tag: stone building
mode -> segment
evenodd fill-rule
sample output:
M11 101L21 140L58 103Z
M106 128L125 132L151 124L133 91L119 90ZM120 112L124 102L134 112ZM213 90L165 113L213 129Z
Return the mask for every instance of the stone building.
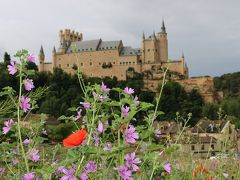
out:
M60 43L58 49L53 48L52 55L52 63L46 63L42 45L39 54L39 71L53 71L53 68L58 67L63 69L64 71L72 74L76 72L77 66L88 77L111 77L116 76L118 80L126 80L128 74L132 74L129 71L141 74L150 70L154 70L155 74L161 74L161 68L169 66L169 70L180 74L186 78L188 78L188 70L184 58L179 59L168 63L168 42L166 29L163 21L161 29L161 32L155 33L146 38L144 32L140 44L140 48L133 48L129 46L125 46L121 40L111 41L105 41L101 39L89 40L83 40L83 36L82 33L72 31L68 29L60 31L59 36Z

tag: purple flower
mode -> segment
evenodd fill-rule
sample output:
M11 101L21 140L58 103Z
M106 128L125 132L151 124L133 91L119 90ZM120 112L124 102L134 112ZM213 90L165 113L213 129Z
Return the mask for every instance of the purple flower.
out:
M27 153L28 157L28 159L33 160L31 161L35 162L39 161L40 157L38 154L39 152L40 151L35 148L30 148L32 149L29 149Z
M228 179L229 175L227 173L223 173L224 179Z
M170 174L171 170L171 165L172 164L169 163L165 164L164 168L166 172Z
M12 64L7 66L8 68L9 74L13 75L17 72L16 63L15 61L11 61L10 64Z
M137 132L135 132L135 130L134 126L130 125L128 130L127 128L126 131L126 142L129 143L134 144L139 137Z
M24 174L23 179L26 180L33 180L34 176L35 176L35 172L31 172L27 174Z
M95 143L95 146L98 146L99 144L99 137L95 135L94 134L93 139Z
M20 106L24 111L25 112L26 112L30 109L31 105L29 104L30 100L30 98L25 98L23 95L20 99L21 103Z
M93 172L91 173L96 172L96 165L94 161L89 161L85 167L85 171L86 173L90 173Z
M110 88L106 88L108 87L102 82L101 87L100 89L104 92L109 92L110 90Z
M5 170L5 168L0 168L0 176L2 176L4 174Z
M31 143L31 140L27 139L26 138L23 142L23 144L27 145Z
M80 176L80 180L87 180L88 178L87 173L83 172Z
M108 96L104 95L99 95L99 99L102 103Z
M128 170L129 169L125 166L120 166L116 168L113 169L120 171L118 172L120 172L120 176L124 179L122 180L133 180L132 176L131 178L132 174L132 171Z
M135 152L130 153L132 154L126 154L125 158L126 162L126 166L129 168L132 168L132 171L136 172L139 168L136 164L142 163L141 162L139 158L135 158Z
M35 58L33 54L29 54L27 58L28 61L34 63L35 63Z
M72 168L69 170L68 170L64 168L62 171L64 174L65 175L61 177L60 180L77 180L76 176L74 176L75 170L76 169Z
M25 90L30 91L35 87L33 83L33 80L29 79L25 79L23 82L24 84Z
M82 116L81 117L82 109L80 109L77 113L76 120L80 119Z
M112 148L112 144L108 143L103 149L105 151L111 150Z
M57 170L55 172L56 177L57 176L62 172L63 172L64 169L67 169L63 166L59 166Z
M140 103L138 96L135 96L134 101L134 103L137 107Z
M83 105L85 109L87 109L91 107L90 103L86 102L81 102L79 103Z
M158 129L157 128L154 132L154 134L156 137L160 137L161 133L162 132Z
M17 158L13 158L12 161L13 164L15 165L20 162L19 161Z
M100 121L99 121L97 130L100 134L104 131L104 127L102 122Z
M124 94L125 93L128 95L130 95L134 93L134 89L126 87L124 90Z
M10 119L4 122L4 124L5 126L1 129L3 129L3 134L7 134L10 130L12 127L14 123L15 122L11 119Z
M47 135L48 135L47 131L45 130L47 129L42 129L42 134Z
M129 108L130 107L126 106L121 108L121 112L123 117L128 117L129 113Z

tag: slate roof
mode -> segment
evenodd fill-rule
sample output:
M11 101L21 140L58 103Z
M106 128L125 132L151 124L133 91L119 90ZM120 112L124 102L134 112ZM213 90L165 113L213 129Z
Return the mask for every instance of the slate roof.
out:
M217 139L213 137L207 136L202 137L196 136L191 136L189 141L183 140L181 140L181 143L186 144L205 144L216 143L217 141Z
M72 42L70 47L68 48L67 53L70 53L75 51L75 48L78 52L91 51L95 51L97 50L100 43L101 43L101 39L96 39L98 40L92 40L80 41Z
M138 49L135 49L129 46L125 46L127 47L123 47L120 53L121 56L138 55L142 54L141 53L141 51L138 47Z
M122 41L102 41L100 44L99 48L97 49L100 50L113 49L117 49L119 46L121 42Z
M224 127L226 125L228 121L224 120L216 120L214 121L202 119L202 120L199 121L194 127L192 131L194 133L220 133Z

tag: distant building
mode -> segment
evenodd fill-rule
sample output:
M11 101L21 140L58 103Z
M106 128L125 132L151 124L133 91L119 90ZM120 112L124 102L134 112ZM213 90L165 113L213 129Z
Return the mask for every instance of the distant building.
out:
M138 77L140 76L144 78L145 89L148 90L155 91L162 79L163 73L162 69L168 67L172 79L178 81L186 90L196 88L200 93L206 102L213 102L217 99L216 94L213 89L213 78L208 77L189 79L189 73L183 53L180 59L169 61L168 52L168 39L165 25L163 20L162 24L161 31L157 33L153 32L149 37L145 37L144 32L141 39L140 48L133 48L129 46L125 46L121 40L109 41L103 41L101 38L93 40L83 40L83 34L78 32L72 31L69 29L61 30L59 33L59 45L58 50L54 47L52 51L52 58L51 62L46 62L44 51L42 45L39 54L39 71L48 71L53 72L53 69L57 67L63 69L66 73L74 74L78 68L79 68L84 75L88 77L97 77L101 78L106 77L117 77L118 80L125 80L128 78Z
M141 41L141 48L133 48L129 46L125 46L121 40L111 41L103 41L102 39L88 40L83 40L83 36L82 33L75 32L68 29L59 32L60 44L58 49L53 48L52 55L52 63L46 63L43 47L41 47L39 55L39 71L53 71L53 68L58 67L63 69L64 71L72 74L76 72L76 68L79 67L84 74L89 77L111 77L116 76L120 80L126 80L127 76L127 71L129 70L139 73L143 73L153 68L159 68L160 71L162 67L167 67L168 57L168 42L166 29L163 21L160 33L155 34L153 31L153 34L146 39L144 32ZM188 69L185 63L184 57L177 60L171 61L168 65L170 70L178 73L182 75L186 78L188 78Z

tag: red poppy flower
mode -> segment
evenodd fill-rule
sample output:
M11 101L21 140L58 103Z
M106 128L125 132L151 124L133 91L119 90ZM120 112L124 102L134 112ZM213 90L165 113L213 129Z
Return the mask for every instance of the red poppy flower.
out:
M87 134L86 130L82 129L80 130L79 130L69 136L65 139L63 141L63 145L66 147L71 147L78 146L82 143L85 138L86 138Z

